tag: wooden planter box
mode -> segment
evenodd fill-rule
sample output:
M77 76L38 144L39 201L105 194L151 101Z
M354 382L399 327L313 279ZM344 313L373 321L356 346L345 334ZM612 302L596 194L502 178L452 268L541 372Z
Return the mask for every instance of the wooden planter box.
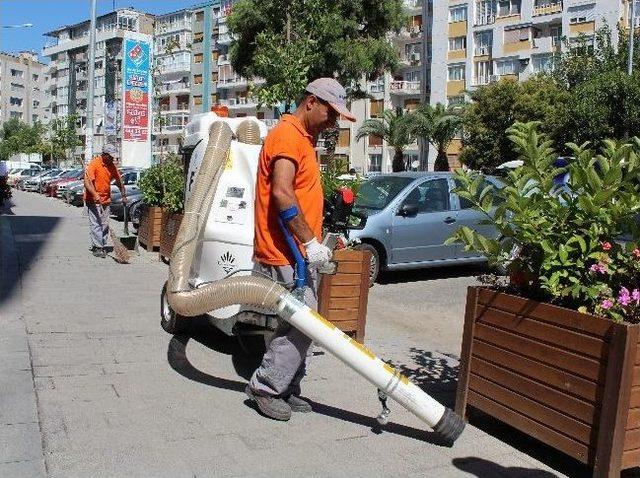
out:
M159 249L159 254L162 260L168 261L170 258L178 231L182 220L183 214L179 213L170 213L163 210L162 217L162 226Z
M364 343L369 284L370 262L370 252L348 249L344 249L333 252L333 260L339 264L335 275L321 275L318 294L318 311L322 316L336 325L340 330L353 337L360 343Z
M138 236L139 242L146 250L152 250L160 246L160 240L162 221L162 208L153 206L154 207L144 207L141 212L140 223L138 229Z
M599 317L482 288L470 287L468 292L456 405L456 412L464 416L468 404L593 467L593 477L618 477L621 470L640 465L640 360L639 325L618 323Z

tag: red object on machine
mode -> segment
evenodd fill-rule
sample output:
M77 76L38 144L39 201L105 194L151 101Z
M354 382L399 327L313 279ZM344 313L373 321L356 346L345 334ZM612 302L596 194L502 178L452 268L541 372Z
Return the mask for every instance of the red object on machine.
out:
M212 113L213 112L220 117L228 117L228 107L223 105L215 104L211 109Z

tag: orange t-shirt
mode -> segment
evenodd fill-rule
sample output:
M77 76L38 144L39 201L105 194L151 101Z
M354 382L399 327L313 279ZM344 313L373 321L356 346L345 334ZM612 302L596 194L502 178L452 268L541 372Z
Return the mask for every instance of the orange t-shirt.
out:
M96 191L100 197L101 204L107 205L110 204L110 184L113 179L120 178L120 175L114 163L107 164L103 161L102 156L98 155L88 164L85 170L85 175L93 184ZM85 203L94 203L93 197L89 197L85 187L84 198Z
M282 265L293 264L294 260L280 227L279 220L279 212L275 206L271 204L272 199L271 194L273 163L276 158L286 158L295 164L296 170L293 187L302 215L316 237L321 239L323 211L323 193L319 168L312 136L308 134L301 123L294 115L282 115L281 120L267 135L260 154L257 178L255 208L254 260L267 265Z

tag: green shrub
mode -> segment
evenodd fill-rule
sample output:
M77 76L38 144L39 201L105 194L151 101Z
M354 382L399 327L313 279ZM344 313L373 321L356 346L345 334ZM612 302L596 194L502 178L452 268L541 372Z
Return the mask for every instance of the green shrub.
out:
M161 163L156 164L152 166L144 173L139 182L139 186L143 195L143 200L146 205L161 207L172 213L182 212L183 208L184 192L185 183L183 169L180 159L176 157L171 157Z
M609 317L619 321L640 322L640 236L637 218L640 213L640 190L638 183L640 141L637 137L627 143L605 141L599 154L588 148L588 142L582 145L568 144L574 155L565 167L555 167L557 157L548 139L537 131L538 122L516 124L507 131L524 166L509 173L504 189L486 187L481 190L482 180L478 173L460 170L455 173L460 186L456 191L463 198L474 204L500 232L502 240L486 237L467 227L460 228L448 242L462 242L466 249L480 251L493 263L507 269L511 280L507 287L523 296ZM567 187L559 187L554 178L569 172Z

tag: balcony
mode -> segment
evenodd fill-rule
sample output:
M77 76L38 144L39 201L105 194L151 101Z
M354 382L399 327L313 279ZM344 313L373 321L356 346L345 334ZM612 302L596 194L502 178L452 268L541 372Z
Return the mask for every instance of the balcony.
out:
M187 103L180 103L176 105L175 109L171 109L171 106L167 105L161 105L160 110L162 115L168 114L172 114L189 113L189 104Z
M535 53L555 52L559 52L561 49L561 37L551 36L544 36L546 37L533 38L533 48L537 50Z
M418 39L422 34L422 27L417 25L414 26L402 28L398 34L393 37L396 42L400 42L409 40Z
M229 65L230 63L230 61L227 55L219 55L218 59L217 60L217 64L220 66Z
M496 18L495 14L491 13L491 14L478 15L475 19L475 26L490 25L494 23L495 23Z
M535 2L533 9L533 16L551 15L552 14L562 13L563 7L561 0L556 2Z
M492 48L489 46L476 46L474 50L474 56L491 56L492 52Z
M405 68L409 67L420 66L420 52L413 52L408 55L402 55L399 59L400 67L405 67Z
M369 85L369 92L372 93L383 93L384 91L384 83L373 83Z
M253 108L257 107L257 102L253 98L241 97L232 98L219 100L220 105L226 106L230 109L236 109Z
M168 83L161 86L159 91L161 95L165 95L173 93L176 94L181 93L185 93L189 92L190 88L188 83L183 82L178 82L174 83Z
M217 43L221 45L230 45L232 40L232 39L228 32L221 32L218 37L217 39Z
M234 88L240 88L245 87L249 84L245 78L238 76L235 77L219 79L217 83L217 88L225 88L229 89Z
M190 63L184 62L176 63L164 64L160 66L159 70L161 74L176 72L190 72L191 67Z
M495 75L485 75L483 76L478 76L474 78L474 86L479 86L486 85L490 83L490 78Z
M395 81L391 81L389 85L390 93L397 95L420 95L420 81Z

